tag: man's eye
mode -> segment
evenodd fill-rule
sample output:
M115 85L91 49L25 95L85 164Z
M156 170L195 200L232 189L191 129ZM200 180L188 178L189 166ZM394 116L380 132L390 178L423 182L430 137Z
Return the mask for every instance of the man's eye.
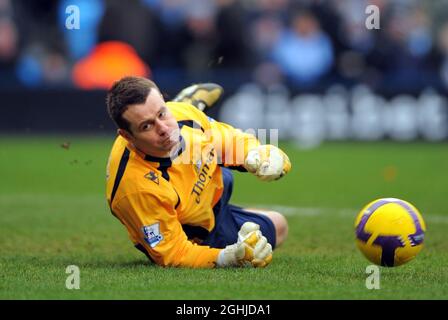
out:
M166 112L161 112L159 116L160 118L164 118L166 116Z
M146 124L142 126L142 130L148 130L152 127L151 126L150 124Z

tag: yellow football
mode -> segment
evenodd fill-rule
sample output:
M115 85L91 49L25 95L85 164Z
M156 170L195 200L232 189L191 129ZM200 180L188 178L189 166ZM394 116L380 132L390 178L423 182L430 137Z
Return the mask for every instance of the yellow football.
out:
M356 242L357 246L366 258L375 264L388 267L399 266L415 258L422 248L426 226L421 214L413 205L406 201L394 198L382 198L371 202L364 207L359 213L355 221Z

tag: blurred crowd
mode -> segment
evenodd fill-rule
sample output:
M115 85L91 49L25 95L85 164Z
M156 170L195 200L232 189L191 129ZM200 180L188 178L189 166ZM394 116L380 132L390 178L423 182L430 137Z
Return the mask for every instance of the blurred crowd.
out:
M113 77L129 73L151 77L179 78L179 74L199 77L212 73L231 80L242 74L263 86L282 83L299 88L312 88L327 83L364 83L374 88L380 86L393 86L398 89L440 85L448 87L448 1L388 0L149 0L45 0L36 1L16 0L0 0L0 87L23 86L29 87L74 86L87 89L107 87ZM366 6L374 4L380 9L380 30L366 29ZM80 29L67 29L67 22L73 12L66 10L71 4L79 7Z

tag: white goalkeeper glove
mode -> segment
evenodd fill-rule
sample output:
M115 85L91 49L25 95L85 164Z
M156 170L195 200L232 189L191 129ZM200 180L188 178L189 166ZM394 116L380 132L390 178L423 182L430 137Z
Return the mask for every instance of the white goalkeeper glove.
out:
M272 145L261 145L253 149L249 150L245 160L244 167L256 176L263 181L271 181L279 179L289 172L291 169L291 163L287 155L280 149Z
M259 225L252 222L246 222L241 228L238 234L238 242L223 249L218 256L217 266L221 267L238 266L266 267L272 260L272 246L267 241L266 237L264 237L259 229Z

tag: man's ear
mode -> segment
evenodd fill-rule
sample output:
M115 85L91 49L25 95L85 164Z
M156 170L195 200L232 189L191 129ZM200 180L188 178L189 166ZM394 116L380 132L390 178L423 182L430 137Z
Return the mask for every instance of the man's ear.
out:
M124 138L129 142L132 142L133 141L133 137L131 133L124 129L121 129L121 128L117 130L117 133Z

